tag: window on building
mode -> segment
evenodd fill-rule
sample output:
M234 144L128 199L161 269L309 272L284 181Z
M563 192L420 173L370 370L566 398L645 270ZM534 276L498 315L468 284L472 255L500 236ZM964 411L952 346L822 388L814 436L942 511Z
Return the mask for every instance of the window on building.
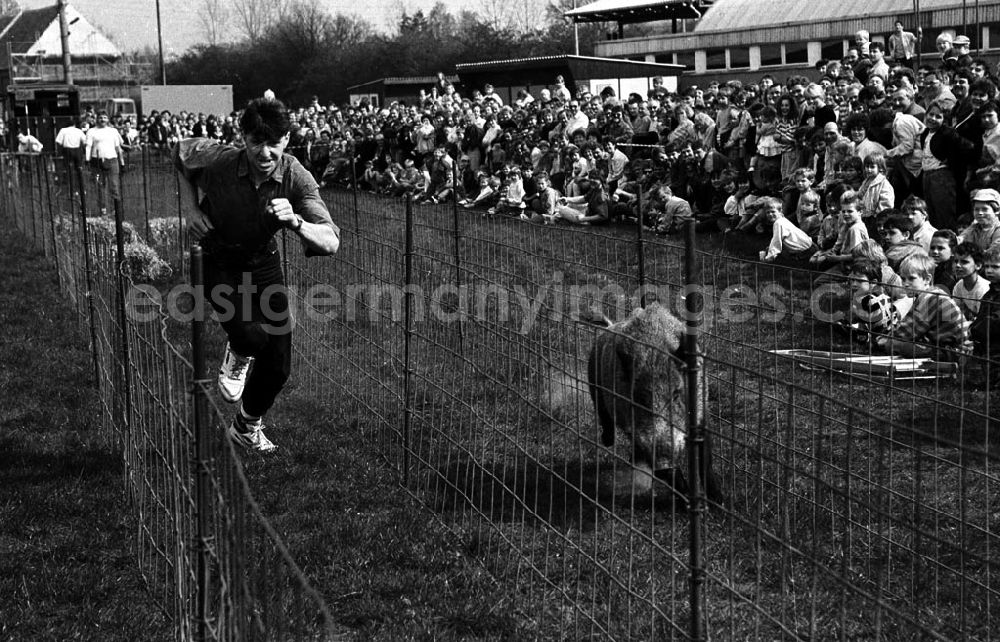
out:
M653 57L656 63L669 64L673 64L673 54L657 54Z
M986 25L988 32L988 40L989 48L994 49L1000 48L1000 23L991 23Z
M938 53L936 44L937 38L943 31L950 31L955 35L962 33L962 26L955 28L949 28L945 27L924 29L921 41L921 47L920 51L923 53ZM972 35L969 40L973 40Z
M706 69L711 70L726 69L726 52L724 48L706 49Z
M749 48L744 47L740 48L732 48L729 50L730 64L730 68L748 68L750 64Z
M695 51L682 51L676 53L676 64L685 66L689 70L693 70L695 67Z
M760 45L760 62L761 66L767 66L782 65L782 56L781 45L775 44L768 45Z
M798 43L790 43L785 45L785 64L803 64L808 62L808 50L807 43L802 42Z
M839 60L843 58L845 54L844 41L841 39L836 40L824 41L821 46L821 57L827 60Z

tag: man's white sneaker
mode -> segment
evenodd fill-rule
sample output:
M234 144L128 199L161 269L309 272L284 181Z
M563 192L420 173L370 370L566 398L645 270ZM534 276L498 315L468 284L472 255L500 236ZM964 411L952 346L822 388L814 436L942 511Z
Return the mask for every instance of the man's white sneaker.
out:
M220 368L218 378L218 385L220 393L224 400L230 403L234 403L240 400L245 386L248 371L253 361L253 357L242 357L234 353L227 342L225 355Z
M264 453L269 453L276 450L277 446L267 438L263 431L265 426L262 420L250 421L245 419L238 411L227 431L229 439L236 445L248 450Z

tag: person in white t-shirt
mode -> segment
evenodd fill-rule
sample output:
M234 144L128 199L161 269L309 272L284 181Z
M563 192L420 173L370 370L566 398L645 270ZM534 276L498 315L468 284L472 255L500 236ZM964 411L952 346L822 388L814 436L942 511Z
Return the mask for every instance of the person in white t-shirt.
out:
M43 148L43 144L34 136L29 133L22 132L17 134L18 146L17 151L21 153L40 153Z
M990 281L978 274L984 262L984 253L975 243L965 242L956 246L953 252L955 271L958 280L954 286L951 294L958 304L966 319L971 322L979 312L980 301L990 288Z
M113 202L121 201L120 174L124 164L123 141L119 131L109 125L110 120L106 111L102 110L97 113L97 124L87 132L86 142L85 159L93 168L97 190L98 203L102 214L107 214L107 190Z
M82 124L78 120L59 130L55 139L56 146L60 151L75 179L82 179L82 169L86 144L86 132L78 125Z

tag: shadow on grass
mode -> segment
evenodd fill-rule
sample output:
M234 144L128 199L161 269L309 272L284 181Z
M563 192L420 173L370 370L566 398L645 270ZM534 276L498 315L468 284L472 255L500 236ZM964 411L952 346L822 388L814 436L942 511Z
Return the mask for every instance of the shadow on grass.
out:
M546 467L534 461L520 461L513 464L486 465L467 458L430 472L431 480L428 484L444 484L436 493L436 511L451 512L471 508L495 522L518 523L528 521L543 523L558 528L575 528L586 531L593 530L601 519L612 513L625 519L630 512L684 512L685 504L665 483L653 480L654 492L632 493L628 467L575 462L565 462ZM616 478L627 480L616 484Z
M30 484L40 482L51 482L55 480L69 478L80 480L105 477L118 474L122 466L122 459L120 454L100 448L91 447L69 448L59 453L25 450L19 446L19 440L0 439L0 476L6 484Z

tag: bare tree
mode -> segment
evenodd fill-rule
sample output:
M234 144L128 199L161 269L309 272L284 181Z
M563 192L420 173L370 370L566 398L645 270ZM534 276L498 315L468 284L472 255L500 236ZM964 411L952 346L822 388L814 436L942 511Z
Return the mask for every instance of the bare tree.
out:
M233 0L232 8L242 34L253 44L257 43L270 27L274 25L284 15L289 4L288 0Z
M509 0L479 0L480 15L483 22L491 27L496 31L504 30L510 26L511 18L511 9Z
M510 27L519 33L525 33L545 30L549 25L548 5L546 0L511 0L509 4L510 18Z
M221 44L227 40L229 31L228 27L231 10L226 0L202 0L202 4L197 13L206 42L213 46Z

